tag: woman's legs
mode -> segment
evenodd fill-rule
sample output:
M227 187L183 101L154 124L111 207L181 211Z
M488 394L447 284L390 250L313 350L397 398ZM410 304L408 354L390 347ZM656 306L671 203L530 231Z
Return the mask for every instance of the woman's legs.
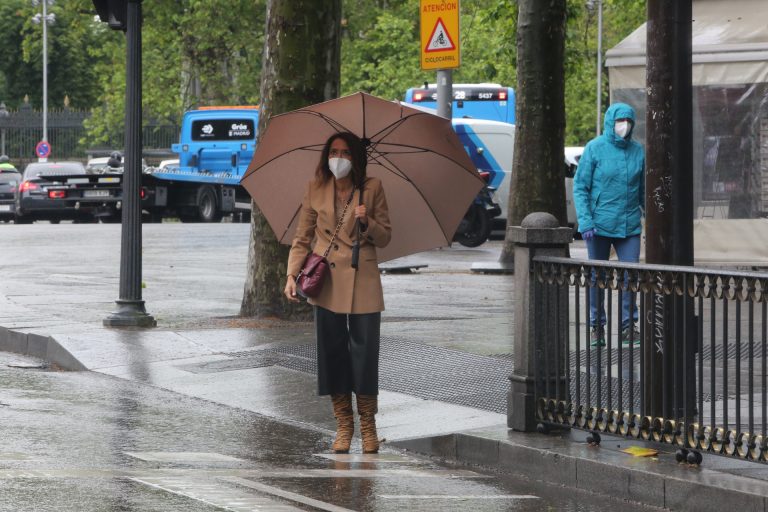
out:
M366 314L349 314L349 347L352 375L352 383L354 392L359 395L378 395L378 370L380 343L380 328L381 312Z
M353 386L352 365L349 347L350 336L347 325L347 314L337 314L321 307L315 306L315 322L317 342L318 393L322 395L351 393Z
M379 445L375 421L377 409L378 381L378 364L380 341L380 313L362 314L337 314L320 307L315 307L315 319L317 338L318 372L318 389L320 395L331 394L337 425L337 435L333 445L334 452L348 452L354 429L351 402L351 390L356 393L364 453L377 453Z
M639 261L640 247L640 236L636 235L627 238L619 239L614 239L614 245L619 261L636 263ZM639 317L638 309L636 306L635 293L627 291L622 297L622 329L625 329L638 321ZM629 309L633 310L631 316Z
M590 299L590 324L593 328L603 326L606 322L606 316L604 306L604 291L594 286L594 281L597 277L595 271L592 274L593 286L589 289ZM587 242L588 258L595 260L609 260L611 243L613 239L596 235L591 240Z
M331 448L337 453L348 453L350 448L352 438L354 434L354 416L352 404L352 396L350 392L345 394L335 394L331 395L334 413L337 423L337 428L336 437Z
M358 413L360 418L360 428L363 453L378 453L379 443L376 427L375 415L378 410L378 365L380 342L380 312L370 314L357 314L349 315L350 339L350 349L352 365L353 383L356 396Z

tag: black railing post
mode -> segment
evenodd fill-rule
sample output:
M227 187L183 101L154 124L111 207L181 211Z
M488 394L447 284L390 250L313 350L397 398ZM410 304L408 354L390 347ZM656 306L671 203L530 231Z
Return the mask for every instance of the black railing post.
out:
M553 292L546 286L536 294L536 280L533 274L534 256L567 256L568 245L572 239L572 229L561 228L556 218L550 214L538 212L525 217L520 226L509 226L510 236L515 246L515 321L513 347L515 369L510 377L511 387L508 396L508 414L507 423L510 428L521 431L535 431L538 422L536 415L536 380L542 377L536 375L537 351L546 351L546 360L563 362L564 358L558 358L555 346L558 340L566 340L568 292L567 286L558 287L555 292L564 295L558 300L546 300L546 294ZM555 383L566 376L564 367L554 368L538 368L552 389L556 389ZM570 347L560 347L559 354L564 354ZM558 304L563 307L563 311L552 311ZM538 357L538 361L543 361L544 357ZM560 330L559 337L555 328Z
M142 132L141 100L142 96L141 39L141 0L128 0L126 7L126 50L125 163L122 187L122 229L119 297L116 302L119 309L103 320L104 325L110 327L152 327L156 325L155 319L146 313L141 289L142 275L142 262L141 258L142 234L140 199Z

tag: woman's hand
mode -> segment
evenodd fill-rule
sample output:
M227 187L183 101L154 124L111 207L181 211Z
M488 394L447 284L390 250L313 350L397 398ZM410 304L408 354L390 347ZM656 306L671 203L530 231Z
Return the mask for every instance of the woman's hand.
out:
M360 204L354 208L354 217L359 220L361 224L366 225L368 224L367 209L365 204Z
M292 302L300 302L296 289L297 287L294 276L288 276L288 278L285 286L284 293L287 299Z

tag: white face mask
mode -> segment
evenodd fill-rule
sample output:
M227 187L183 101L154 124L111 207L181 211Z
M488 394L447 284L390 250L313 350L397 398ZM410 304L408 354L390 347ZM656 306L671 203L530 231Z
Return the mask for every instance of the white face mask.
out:
M352 168L352 162L344 158L329 158L328 162L329 168L334 175L336 179L341 179L347 176L350 172Z
M630 127L630 123L627 121L617 121L614 127L614 131L618 137L623 138L626 136L629 131Z

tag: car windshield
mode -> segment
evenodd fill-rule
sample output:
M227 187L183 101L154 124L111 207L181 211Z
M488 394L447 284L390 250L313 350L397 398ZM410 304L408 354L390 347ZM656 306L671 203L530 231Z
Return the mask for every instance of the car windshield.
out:
M9 171L0 172L0 184L3 184L13 182L19 182L21 178L21 174L17 172Z
M80 174L84 174L85 172L84 166L78 162L63 162L59 163L37 163L29 164L26 168L24 174L25 179L33 178L42 175L57 175Z

